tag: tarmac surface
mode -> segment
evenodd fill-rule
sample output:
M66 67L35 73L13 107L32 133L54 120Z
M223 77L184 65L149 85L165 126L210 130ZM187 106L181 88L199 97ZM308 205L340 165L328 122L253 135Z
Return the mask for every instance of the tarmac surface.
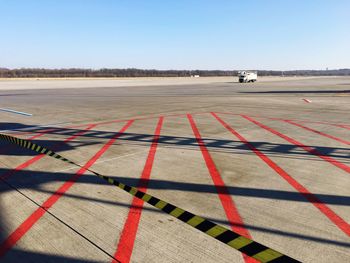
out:
M254 262L237 251L136 199L121 190L107 184L83 168L88 168L126 183L231 229L265 245L303 262L350 262L350 77L330 77L326 78L282 78L246 84L237 83L235 78L216 78L147 80L144 85L121 82L117 80L30 80L0 81L0 107L34 114L30 117L0 111L0 132L32 140L41 145L49 147L84 166L80 169L49 157L39 155L0 141L0 261L5 262L140 262Z

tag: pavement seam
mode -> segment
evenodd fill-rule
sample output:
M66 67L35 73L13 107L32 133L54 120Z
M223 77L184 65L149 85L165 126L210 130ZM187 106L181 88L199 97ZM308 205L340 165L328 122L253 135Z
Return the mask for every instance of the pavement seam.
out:
M214 185L217 190L217 193L229 223L232 230L247 238L251 238L251 236L248 229L245 228L243 220L240 215L238 209L226 186L203 140L199 131L191 114L188 114L187 117L196 139L199 147L202 153L202 156L204 160ZM243 258L245 262L256 262L256 260L250 257L243 253ZM238 226L234 223L238 223L241 225Z
M49 208L53 206L66 191L68 191L71 186L84 174L87 169L93 165L95 161L99 158L128 127L132 124L133 120L128 121L121 130L115 134L115 136L105 143L102 147L83 167L79 169L79 171L57 189L55 193L52 195L36 210L14 231L0 244L0 258L3 256L18 242L45 213ZM44 210L40 207L45 207L46 209Z
M350 237L350 225L342 218L336 214L336 213L320 200L312 193L308 190L290 175L282 168L276 163L266 155L259 150L241 135L219 117L216 113L211 113L223 126L240 140L246 144L251 150L270 167L284 179L305 198L311 203L332 222L344 233Z
M142 208L144 204L144 201L136 197L133 197L131 206L130 206L128 214L124 224L114 256L116 258L124 263L130 262L131 256L133 249L139 224L141 219ZM149 179L150 179L153 166L158 144L160 134L163 123L164 117L160 117L155 130L153 140L151 145L149 151L138 185L138 189L145 192L147 191L148 183ZM115 261L112 262L115 263Z

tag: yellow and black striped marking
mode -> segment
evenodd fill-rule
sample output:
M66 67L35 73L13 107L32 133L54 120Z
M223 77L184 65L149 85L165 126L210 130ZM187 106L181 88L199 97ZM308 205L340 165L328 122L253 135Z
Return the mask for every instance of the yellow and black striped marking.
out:
M134 187L126 185L111 178L100 174L89 169L87 170L111 184L116 186L121 189L172 216L210 236L243 253L261 262L300 262L279 252L243 236L224 227L182 209L162 200L141 191ZM50 150L39 145L35 144L30 141L3 134L0 134L0 139L5 140L18 145L24 148L30 149L38 153L47 155L52 157L77 166L82 168L82 166Z

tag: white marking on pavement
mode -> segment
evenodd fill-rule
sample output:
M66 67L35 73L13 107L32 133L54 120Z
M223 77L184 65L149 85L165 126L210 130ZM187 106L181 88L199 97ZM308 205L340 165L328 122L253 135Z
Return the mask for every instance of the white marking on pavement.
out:
M2 108L0 108L0 111L12 113L23 115L28 116L32 116L32 114L23 112L10 109Z

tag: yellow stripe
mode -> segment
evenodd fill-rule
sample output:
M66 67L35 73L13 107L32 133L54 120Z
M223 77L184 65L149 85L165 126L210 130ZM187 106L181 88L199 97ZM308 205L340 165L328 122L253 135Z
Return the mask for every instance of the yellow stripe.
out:
M142 199L143 200L147 202L153 197L148 194L145 194Z
M239 237L233 240L228 243L227 244L232 247L236 249L239 249L253 242L253 241L249 239L242 236Z
M180 208L176 207L170 214L175 217L177 218L186 211Z
M224 232L228 230L223 227L218 225L217 225L213 227L207 231L205 232L209 235L213 237L217 237L218 236Z
M262 262L268 262L272 260L280 257L284 255L280 253L269 248L255 255L254 256L255 259L257 259Z
M204 221L206 220L198 216L194 216L194 217L190 219L187 223L192 226L195 227Z
M133 186L129 192L131 194L135 196L135 195L138 190L135 188Z
M159 200L161 201L158 201L156 205L154 206L160 209L163 209L167 204L168 203L163 201L163 200Z
M48 149L44 148L29 141L10 136L0 134L0 138L4 138L12 142L12 141L25 148L30 148L35 151L41 153L48 152L45 154L49 155L52 154L52 157L58 158L65 161L69 162L80 167L81 166L64 158ZM249 257L250 256L262 262L268 262L281 257L285 255L267 247L265 250L254 255L255 254L250 253ZM242 236L240 236L227 243L226 244L238 250L250 244L255 242L252 240ZM216 225L205 232L207 234L212 237L216 238L223 233L230 230L218 225ZM106 176L101 175L93 171L94 174L103 179L106 180L111 184L116 184L120 188L124 190L128 186ZM191 219L186 223L196 228L200 224L206 220L204 218L194 215ZM177 218L181 216L186 211L180 208L176 207L169 214ZM162 210L168 203L160 199L155 206L156 207ZM148 194L144 193L142 200L148 202L153 196ZM138 190L134 187L130 187L129 193L135 196Z

